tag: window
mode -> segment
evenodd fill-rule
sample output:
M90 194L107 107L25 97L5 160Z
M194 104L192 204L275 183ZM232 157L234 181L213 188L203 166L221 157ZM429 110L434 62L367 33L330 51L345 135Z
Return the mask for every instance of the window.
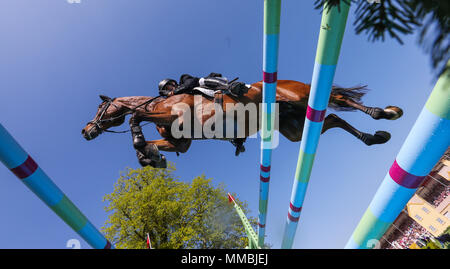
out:
M428 208L424 207L422 207L422 210L426 213L428 214L430 212Z
M450 211L446 211L443 215L448 218L450 219Z

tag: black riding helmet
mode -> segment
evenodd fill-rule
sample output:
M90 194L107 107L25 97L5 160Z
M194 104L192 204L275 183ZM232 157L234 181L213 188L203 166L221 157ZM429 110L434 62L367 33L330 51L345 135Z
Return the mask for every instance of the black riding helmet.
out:
M171 92L166 89L166 87L167 85L172 84L175 86L177 86L178 85L176 81L172 79L164 79L159 83L158 87L160 95L167 96Z

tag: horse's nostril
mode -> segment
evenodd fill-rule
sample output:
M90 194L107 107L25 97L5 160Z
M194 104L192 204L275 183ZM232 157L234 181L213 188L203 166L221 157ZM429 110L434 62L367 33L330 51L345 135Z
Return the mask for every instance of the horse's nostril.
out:
M84 135L86 131L84 130L86 129L82 129L81 133Z

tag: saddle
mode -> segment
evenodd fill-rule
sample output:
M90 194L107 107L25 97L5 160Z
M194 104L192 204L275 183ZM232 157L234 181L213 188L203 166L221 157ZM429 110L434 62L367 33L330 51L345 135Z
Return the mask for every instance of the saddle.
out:
M235 87L241 87L233 92L233 86L230 85L235 82L231 82L229 85L232 87L222 87L220 86L212 89L204 86L202 87L195 87L192 91L193 94L198 93L202 94L204 96L209 99L214 99L214 103L218 104L223 110L223 94L229 95L233 97L239 97L248 92L252 85L242 83L238 81ZM241 153L245 152L244 142L246 141L246 138L236 138L229 141L235 146L235 156L237 156Z
M192 90L193 93L199 93L205 96L205 97L214 98L216 93L218 92L235 97L240 97L248 92L248 91L251 87L251 85L235 81L239 78L237 78L225 85L221 85L216 87L209 87L205 85L195 87Z

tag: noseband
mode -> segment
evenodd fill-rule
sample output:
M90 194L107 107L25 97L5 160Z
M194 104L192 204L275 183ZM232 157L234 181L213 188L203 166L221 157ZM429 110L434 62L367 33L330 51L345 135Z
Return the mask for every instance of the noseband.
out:
M147 101L144 102L136 106L129 111L123 113L118 116L107 119L103 119L103 117L107 110L110 106L111 105L115 106L117 109L121 109L118 106L113 103L114 99L109 99L105 105L101 108L100 115L96 120L92 120L87 123L88 124L93 124L100 135L102 132L121 133L125 133L130 131L131 130L121 131L120 132L107 130L107 129L103 130L101 126L104 123L113 121L129 114L133 114L136 110L138 108L144 105L146 105L152 102L156 99L160 97L161 96L156 96Z
M108 130L103 130L101 126L104 123L113 121L126 115L131 113L124 113L116 117L113 117L109 119L103 119L103 117L109 107L112 105L119 109L119 107L113 103L114 99L111 99L107 101L106 105L103 105L103 106L100 112L100 116L97 119L89 121L88 124L93 124L98 132L100 133L105 132L113 132Z

